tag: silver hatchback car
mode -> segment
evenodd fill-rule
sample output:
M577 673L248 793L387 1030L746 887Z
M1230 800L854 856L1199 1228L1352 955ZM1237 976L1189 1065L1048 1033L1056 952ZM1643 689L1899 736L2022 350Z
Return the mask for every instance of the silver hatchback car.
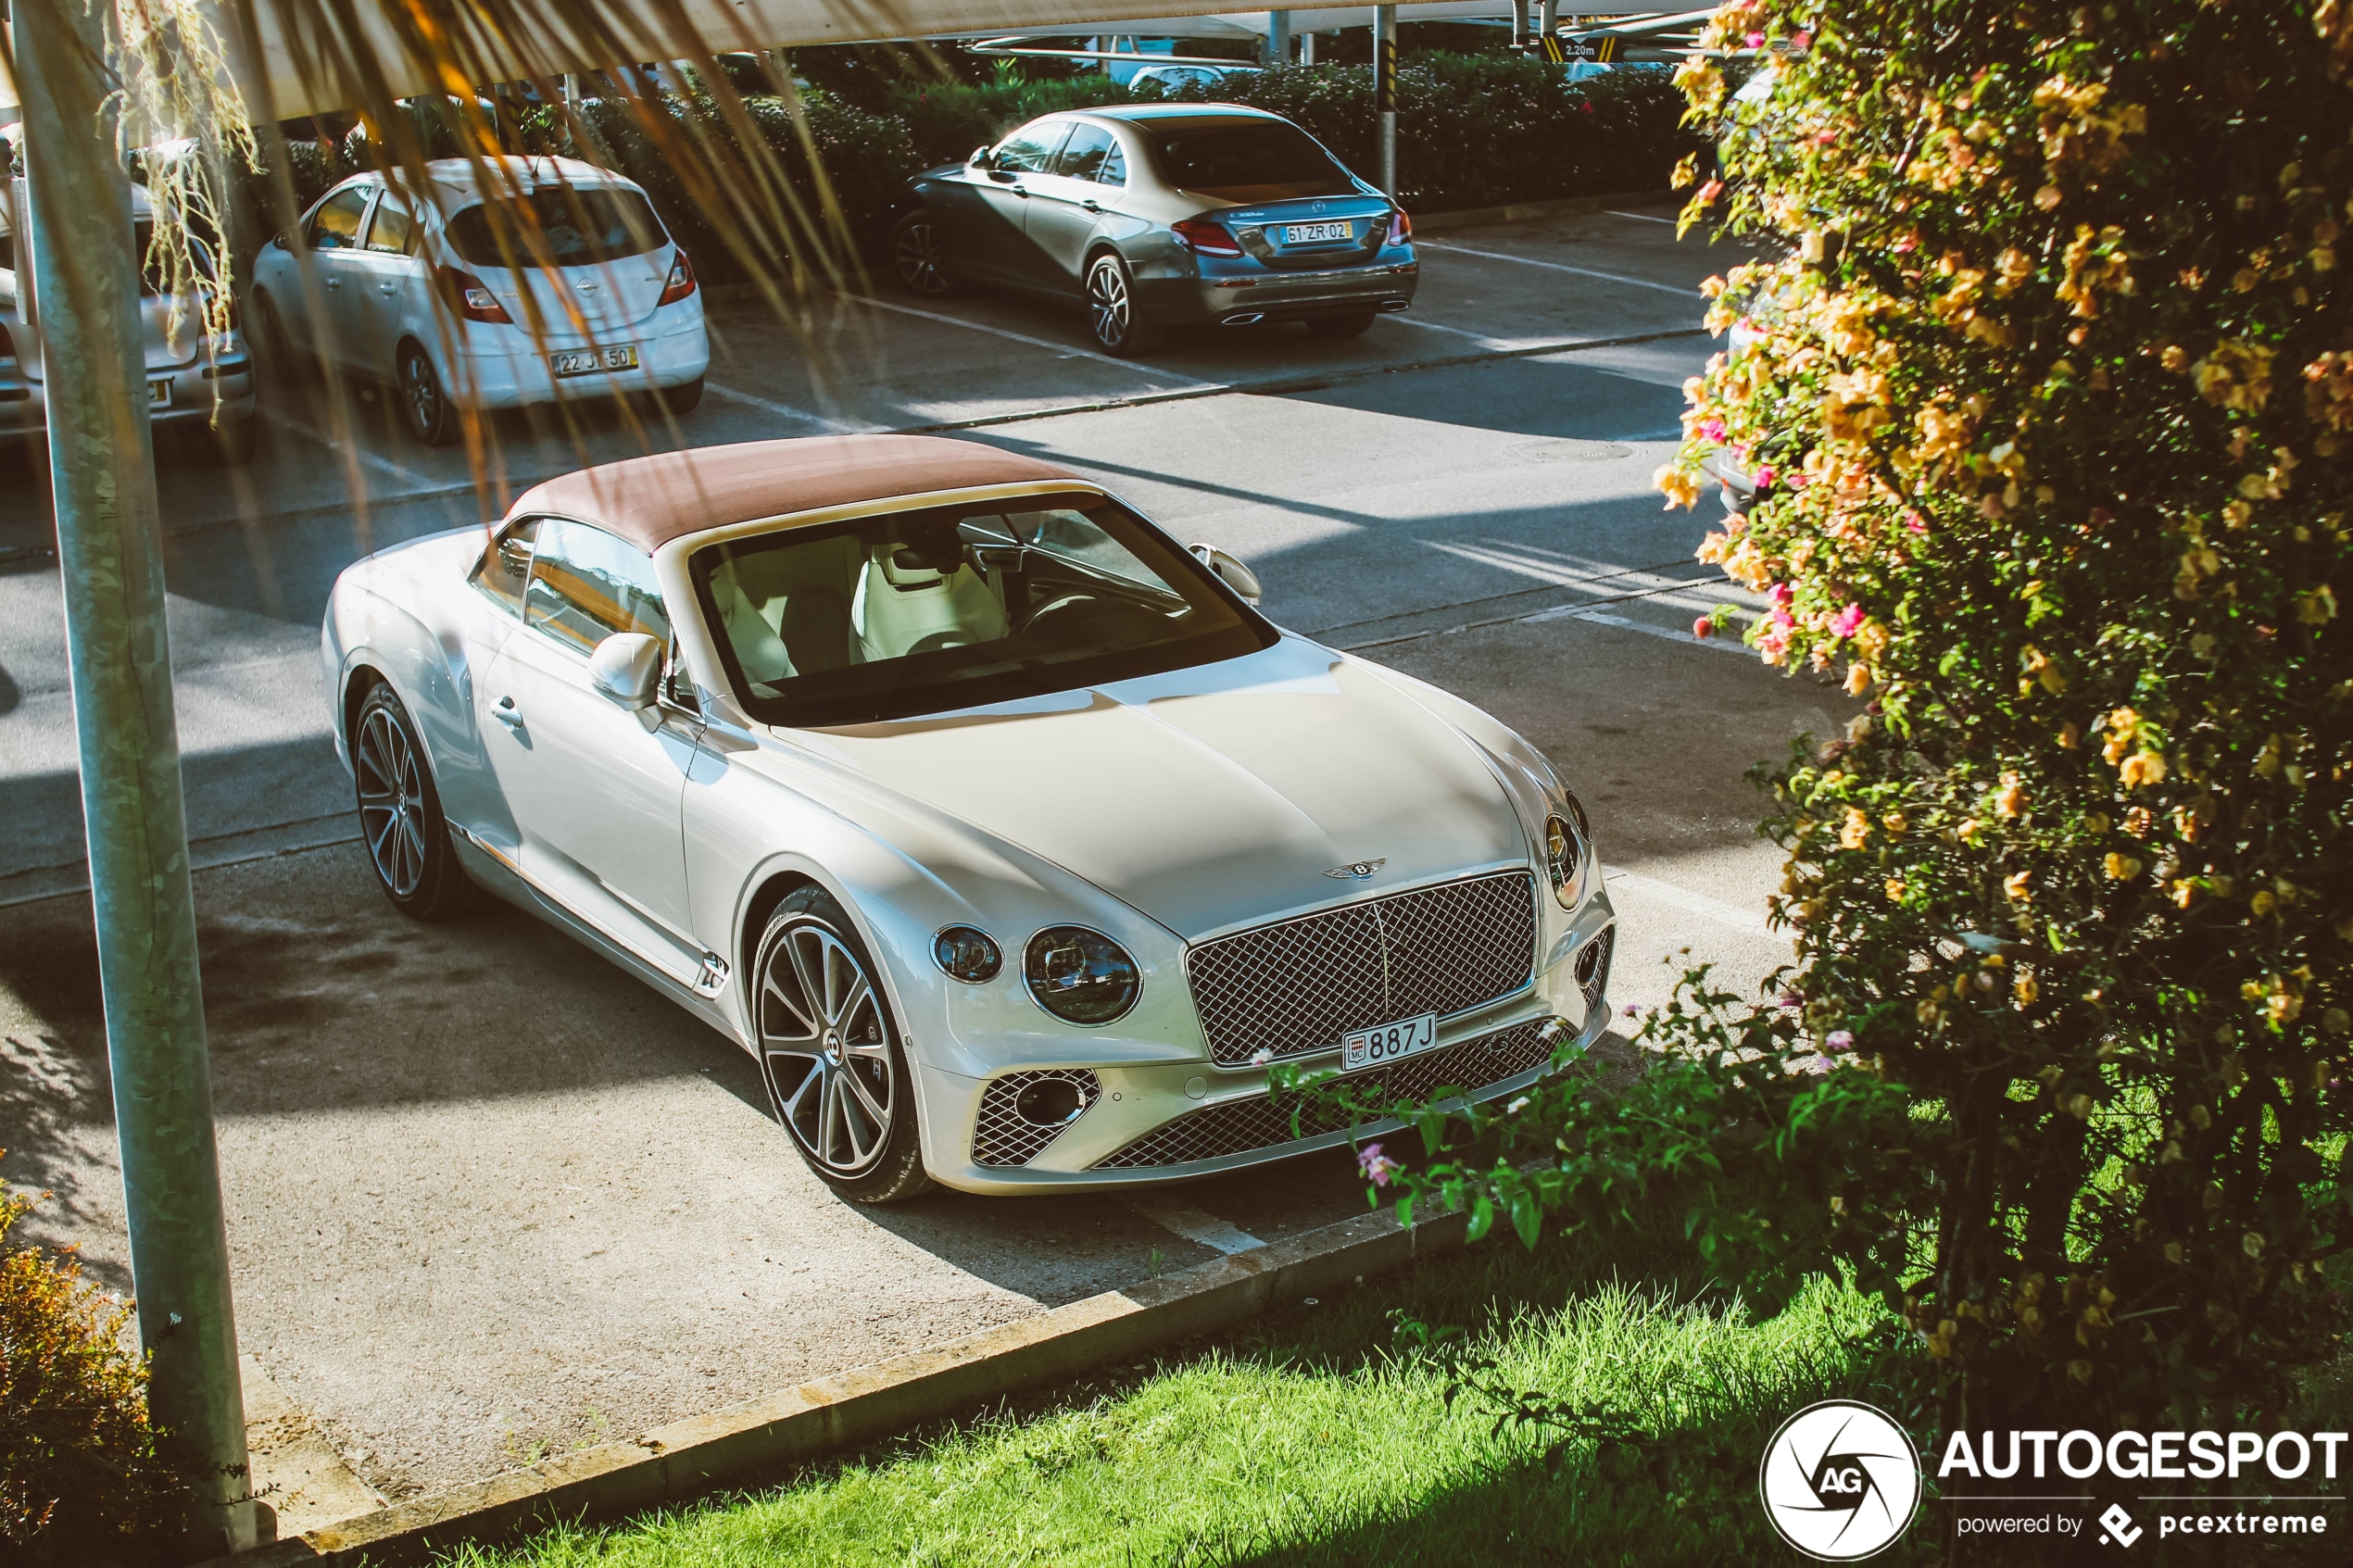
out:
M939 297L967 283L988 283L1085 307L1095 340L1104 352L1126 358L1149 352L1165 326L1302 320L1319 337L1361 334L1378 314L1409 308L1419 275L1407 215L1378 189L1354 176L1315 138L1283 117L1235 105L1133 105L1050 115L1026 124L962 165L932 169L911 181L916 205L897 222L892 259L902 284L918 296Z

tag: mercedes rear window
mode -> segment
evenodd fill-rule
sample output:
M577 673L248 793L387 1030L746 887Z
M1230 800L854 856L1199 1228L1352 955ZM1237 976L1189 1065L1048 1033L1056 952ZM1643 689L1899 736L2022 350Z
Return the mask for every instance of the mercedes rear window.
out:
M1358 189L1350 175L1309 134L1284 120L1212 120L1146 123L1155 157L1164 182L1175 188L1202 193L1251 192L1240 199L1262 199L1262 194L1307 195L1354 194Z
M447 220L447 242L462 261L474 267L505 267L510 253L518 263L528 264L543 256L555 266L595 265L642 254L669 243L667 235L643 194L625 189L541 189L508 200L510 252L503 252L486 203L461 208Z

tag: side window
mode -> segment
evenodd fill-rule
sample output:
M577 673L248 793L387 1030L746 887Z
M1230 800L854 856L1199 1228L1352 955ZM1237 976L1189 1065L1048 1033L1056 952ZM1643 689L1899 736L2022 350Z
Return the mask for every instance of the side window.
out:
M414 253L416 240L415 226L410 213L393 197L387 196L378 203L369 229L365 248L371 252L407 256Z
M1004 172L1044 173L1051 168L1053 157L1070 130L1070 123L1065 121L1027 128L1016 132L999 144L996 150L996 168Z
M358 246L361 223L371 192L367 186L352 186L331 194L313 213L306 229L306 243L313 250L352 249Z
M1095 175L1097 183L1107 186L1125 186L1126 174L1124 150L1114 139L1108 149Z
M1096 181L1106 157L1115 146L1111 132L1098 126L1080 124L1074 131L1056 159L1055 171L1062 176L1083 181Z
M542 520L529 517L511 525L497 535L495 545L486 549L472 576L473 584L512 613L521 614L533 556L534 538Z
M541 524L535 542L532 567L524 601L525 622L585 653L608 636L622 633L644 633L668 644L672 630L656 587L650 558L602 531L569 520L548 519Z

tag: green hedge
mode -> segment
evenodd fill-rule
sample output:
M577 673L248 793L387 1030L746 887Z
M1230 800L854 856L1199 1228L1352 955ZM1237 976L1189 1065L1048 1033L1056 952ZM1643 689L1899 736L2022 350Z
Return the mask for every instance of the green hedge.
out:
M1682 101L1663 72L1626 69L1571 84L1543 62L1509 56L1422 55L1400 69L1399 180L1408 210L1428 212L1579 194L1667 187L1672 166L1699 143L1680 126ZM1131 91L1095 72L1063 79L1019 79L1009 74L985 85L892 82L875 111L816 88L803 94L810 136L849 231L862 245L876 245L904 198L906 179L925 168L956 161L1028 119L1063 109L1160 99L1157 90ZM720 240L675 160L663 157L628 104L608 98L580 107L588 135L575 139L554 110L527 110L514 131L523 148L585 157L638 181L707 282L738 281L753 268ZM1368 181L1378 172L1371 69L1365 66L1284 68L1221 83L1214 99L1255 105L1299 121ZM813 211L818 183L782 101L760 96L745 102L753 125L809 210ZM294 183L303 206L364 165L365 148L355 138L339 146L299 141L287 146ZM687 144L698 127L711 127L722 157L741 159L711 99L672 100L667 107ZM750 260L764 268L790 243L772 237ZM1198 88L1173 95L1179 101L1209 101L1213 94ZM435 127L421 126L436 151L444 138Z
M1446 211L1574 195L1666 188L1678 159L1700 145L1680 125L1685 101L1663 70L1617 70L1573 83L1541 61L1511 56L1428 55L1400 67L1398 88L1398 176L1401 196L1409 212ZM1372 69L1366 66L1284 68L1171 95L1179 101L1231 101L1278 112L1308 129L1364 179L1377 181L1378 155Z

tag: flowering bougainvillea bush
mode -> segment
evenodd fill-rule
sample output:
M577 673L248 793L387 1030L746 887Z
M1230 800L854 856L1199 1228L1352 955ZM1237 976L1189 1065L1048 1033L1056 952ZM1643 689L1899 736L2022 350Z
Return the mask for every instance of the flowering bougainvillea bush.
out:
M1679 79L1721 153L1685 220L1722 222L1774 256L1711 283L1713 327L1742 329L1688 387L1687 441L1657 480L1672 506L1700 499L1703 459L1718 454L1767 483L1702 552L1773 607L1746 633L1767 662L1831 671L1870 707L1846 735L1760 772L1787 875L1772 915L1796 937L1785 997L1743 1010L1692 1006L1650 1024L1671 1067L1632 1102L1654 1123L1705 1089L1726 1116L1682 1115L1684 1172L1720 1195L1707 1160L1789 1161L1814 1215L1800 1221L1778 1185L1749 1225L1721 1204L1692 1211L1739 1267L1834 1266L1879 1288L1917 1335L1946 1419L1998 1427L2031 1411L2278 1419L2303 1369L2343 1346L2353 1037L2353 6L2343 0L2115 0L2098 6L1963 0L1761 0L1717 11L1711 44L1788 51L1768 94L1729 99L1718 65L1695 60ZM1528 1179L1459 1160L1412 1179L1512 1210L1599 1212L1642 1173L1592 1169L1589 1148L1629 1146L1625 1109L1561 1090L1531 1099L1506 1150L1569 1149ZM1898 1151L1806 1137L1813 1118L1844 1106Z

